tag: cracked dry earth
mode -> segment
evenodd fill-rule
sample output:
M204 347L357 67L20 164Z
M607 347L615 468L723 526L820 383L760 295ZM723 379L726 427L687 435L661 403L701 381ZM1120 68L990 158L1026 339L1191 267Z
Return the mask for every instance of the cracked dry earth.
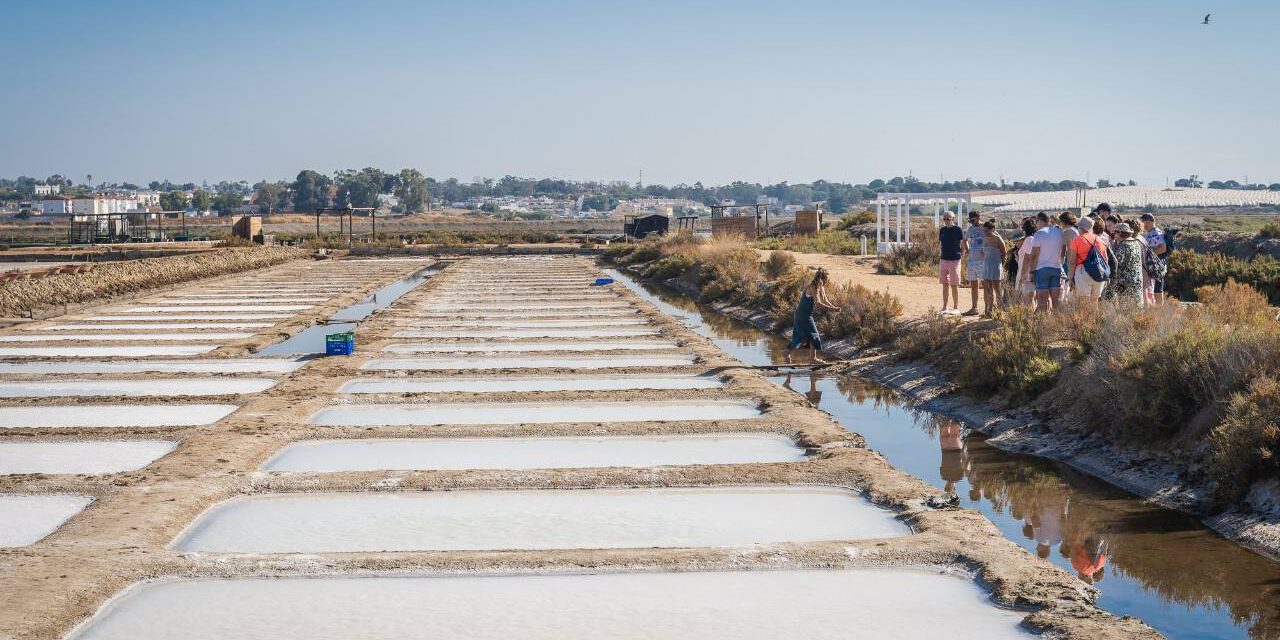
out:
M980 513L950 507L937 489L892 467L858 436L618 286L590 286L601 270L583 258L514 257L461 259L359 325L356 356L292 360L253 357L252 352L425 265L424 261L385 259L292 264L254 274L252 283L227 276L124 307L107 308L1 334L0 365L0 499L25 527L0 528L0 638L473 638L640 637L833 638L911 637L998 638L1040 633L1063 638L1159 637L1138 620L1114 617L1094 607L1095 591L1009 542Z

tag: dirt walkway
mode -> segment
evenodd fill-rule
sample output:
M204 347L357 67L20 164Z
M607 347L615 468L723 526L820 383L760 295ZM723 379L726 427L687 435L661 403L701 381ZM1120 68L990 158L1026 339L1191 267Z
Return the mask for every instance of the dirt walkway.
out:
M888 275L878 274L875 270L875 256L844 256L790 252L801 266L826 269L835 283L849 282L863 285L869 289L888 292L896 296L901 300L904 310L903 319L921 317L939 308L941 301L941 289L936 279L931 277ZM961 305L969 303L968 291L961 291ZM758 250L764 260L774 251Z

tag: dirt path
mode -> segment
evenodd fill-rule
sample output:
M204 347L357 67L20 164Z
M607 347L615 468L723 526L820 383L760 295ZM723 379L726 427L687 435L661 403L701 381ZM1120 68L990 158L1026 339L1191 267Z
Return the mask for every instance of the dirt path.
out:
M904 310L903 319L921 317L939 308L941 301L941 288L935 278L916 276L882 275L875 272L875 256L842 256L791 252L799 264L806 267L825 268L836 283L850 282L863 285L869 289L888 292L896 296L901 300ZM967 291L961 291L961 305L969 303L969 295ZM764 260L774 251L758 250Z

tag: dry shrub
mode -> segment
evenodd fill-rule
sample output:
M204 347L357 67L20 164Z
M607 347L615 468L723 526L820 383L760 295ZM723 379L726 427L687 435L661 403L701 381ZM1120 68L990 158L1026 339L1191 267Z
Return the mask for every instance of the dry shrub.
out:
M1212 459L1210 475L1218 484L1218 499L1223 502L1235 501L1243 497L1255 481L1280 477L1280 381L1271 376L1262 376L1252 381L1247 391L1232 395L1221 422L1211 433Z
M895 331L895 319L904 312L900 301L894 296L885 292L871 290L859 284L842 283L828 288L830 300L837 308L818 317L819 329L827 336L833 339L855 336L864 344L880 344L893 338Z
M690 231L682 231L663 236L658 241L660 253L664 256L683 255L691 256L698 251L702 241Z
M644 277L660 280L664 280L679 277L694 267L696 263L694 257L686 253L676 253L650 263L643 273Z
M744 305L759 306L765 301L764 285L765 280L760 268L757 252L746 245L742 238L718 238L703 244L698 260L700 291L702 299L706 301L725 300Z
M907 246L900 246L886 254L880 256L876 265L877 272L882 274L897 275L913 275L922 276L935 275L940 259L940 243L937 231L931 224L925 229L919 232L919 237L913 234L913 242Z
M1268 255L1260 255L1250 260L1243 260L1219 253L1199 253L1182 250L1176 250L1170 254L1166 282L1166 291L1182 300L1196 300L1199 288L1205 285L1221 285L1233 280L1255 287L1267 297L1271 304L1280 305L1280 262Z
M771 280L775 280L797 268L797 262L794 256L790 253L783 251L773 251L765 261L763 266L767 277Z
M1018 402L1035 398L1052 386L1061 370L1061 365L1050 358L1047 347L1049 332L1043 319L1028 307L1019 306L994 312L995 328L971 337L969 348L960 353L959 385L970 391L989 394L1008 390L1010 402Z
M1226 324L1244 324L1262 326L1270 323L1276 318L1276 311L1270 307L1267 299L1251 286L1239 283L1233 279L1228 279L1227 283L1219 286L1206 285L1196 288L1196 298L1203 303L1203 310L1215 321Z
M769 293L770 298L769 307L769 313L777 328L789 327L793 320L794 312L804 288L812 277L811 272L799 267L794 268L777 277L770 286Z
M936 313L931 313L924 317L921 321L900 334L895 341L894 346L903 357L911 359L926 358L941 351L956 335L957 329L961 323L960 318Z

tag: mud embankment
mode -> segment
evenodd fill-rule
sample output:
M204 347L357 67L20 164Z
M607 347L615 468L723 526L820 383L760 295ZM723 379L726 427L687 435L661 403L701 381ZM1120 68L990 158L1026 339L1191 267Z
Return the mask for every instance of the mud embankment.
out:
M1059 462L1105 481L1160 506L1197 516L1202 523L1241 545L1280 562L1280 482L1258 483L1243 502L1225 511L1214 511L1209 488L1191 478L1195 474L1166 451L1145 449L1121 444L1053 418L1048 412L1035 406L1006 410L994 404L959 392L954 382L936 368L924 362L903 359L890 350L865 348L848 339L826 342L822 352L849 363L840 367L841 372L852 373L902 392L918 408L950 417L989 437L988 444L1011 453L1031 455ZM789 328L778 330L768 313L715 301L708 305L718 312L773 334L789 335ZM684 280L674 279L661 282L697 300L699 292ZM634 269L624 268L629 274L642 278Z
M190 255L163 257L116 263L98 264L86 272L58 274L36 279L11 281L0 284L0 317L41 317L50 309L60 310L66 306L93 301L99 302L113 297L138 293L198 279L264 268L304 257L308 254L302 249L280 247L260 248L230 248Z
M1212 232L1189 232L1177 236L1177 248L1201 253L1217 253L1243 260L1250 260L1260 256L1269 256L1280 261L1280 239L1269 239L1250 233Z

